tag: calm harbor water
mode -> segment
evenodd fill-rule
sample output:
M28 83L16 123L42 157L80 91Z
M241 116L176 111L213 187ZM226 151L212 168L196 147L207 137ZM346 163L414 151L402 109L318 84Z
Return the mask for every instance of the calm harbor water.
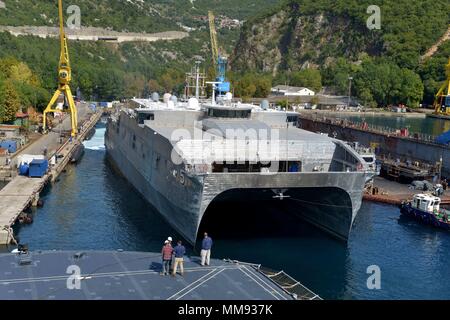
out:
M359 123L364 121L371 125L383 127L396 128L394 129L408 128L410 132L427 134L436 136L450 130L450 120L431 118L420 118L396 116L386 116L374 114L357 114L353 115L334 115L334 116L347 119L351 121Z
M280 214L284 223L274 224L263 219L230 221L220 233L210 230L215 241L213 258L228 258L257 263L279 270L284 270L326 299L450 299L450 233L439 231L399 217L399 211L397 207L368 203L364 203L358 216L352 234L347 244L335 240L303 222L290 223L290 218ZM83 250L94 249L152 251L160 251L163 240L169 235L175 238L180 237L160 216L156 211L137 194L125 180L112 170L106 159L103 144L104 128L98 128L95 137L86 144L86 152L81 162L76 166L69 166L58 183L44 192L42 196L46 206L34 211L35 217L33 224L17 228L16 232L22 243L28 243L31 250L44 249L66 249ZM381 290L368 290L366 283L369 276L366 271L369 265L378 265L381 270ZM245 208L245 210L260 210L257 208ZM190 248L191 254L196 249Z

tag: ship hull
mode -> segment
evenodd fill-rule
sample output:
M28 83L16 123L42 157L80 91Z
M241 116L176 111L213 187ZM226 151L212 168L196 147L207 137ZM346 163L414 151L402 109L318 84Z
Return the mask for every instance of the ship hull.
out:
M202 199L199 206L192 208L192 204L186 203L180 205L168 199L169 190L161 186L159 190L152 186L135 166L120 150L107 147L107 155L109 160L113 165L151 205L153 205L168 223L191 244L195 243L198 231L205 214L212 203L248 201L271 201L284 211L293 214L339 239L347 241L352 225L361 205L361 189L365 179L364 174L356 174L351 177L337 173L297 174L299 175L289 174L284 175L250 177L246 175L235 174L234 179L230 179L231 175L224 176L212 175L205 179L203 190L191 190L191 199ZM258 178L260 185L267 181L268 187L256 188L242 188L244 179L248 181ZM282 200L276 196L276 189L284 190ZM226 220L227 216L214 218ZM344 190L353 190L351 193ZM221 179L222 184L218 183Z
M191 243L195 243L195 235L197 231L196 221L198 220L198 212L195 210L187 210L168 200L167 197L149 183L141 173L127 158L116 149L107 148L107 158L112 167L117 171L142 195L145 200L151 204L176 231Z
M200 225L206 215L217 215L214 219L225 219L229 217L208 209L216 203L237 201L264 200L271 201L285 211L297 216L342 240L347 240L355 218L360 208L366 177L365 172L287 172L267 174L255 172L189 174L185 172L184 163L176 164L172 162L170 156L174 148L169 140L147 126L137 127L135 120L124 117L117 122L108 121L105 137L105 142L108 158L118 170L134 187L163 217L173 228L191 244L195 244Z

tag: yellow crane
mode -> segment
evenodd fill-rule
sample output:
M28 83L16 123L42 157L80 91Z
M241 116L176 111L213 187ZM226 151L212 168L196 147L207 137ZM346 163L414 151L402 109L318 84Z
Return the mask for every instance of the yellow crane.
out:
M215 17L212 11L208 11L209 23L210 33L211 43L212 53L213 65L217 65L219 54L218 46L217 35L215 27Z
M62 112L60 111L67 112L64 105L62 110L53 107L62 93L69 109L71 120L71 134L74 138L78 132L78 128L77 111L70 87L71 77L71 70L67 40L64 29L64 24L62 0L58 0L60 29L60 58L58 68L58 87L46 108L43 115L43 129L45 133L47 130L47 113Z
M435 110L435 114L439 115L443 115L450 116L450 57L448 63L446 66L446 74L447 78L446 80L440 88L436 95L434 105Z

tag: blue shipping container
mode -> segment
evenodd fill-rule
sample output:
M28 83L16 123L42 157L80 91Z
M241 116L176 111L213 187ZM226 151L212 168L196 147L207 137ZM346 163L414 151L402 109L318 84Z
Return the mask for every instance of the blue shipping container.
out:
M29 165L29 177L39 177L39 178L43 177L46 173L48 169L48 160L42 160L34 159Z
M0 143L0 148L7 149L9 153L15 153L17 150L17 142L12 140L5 140Z

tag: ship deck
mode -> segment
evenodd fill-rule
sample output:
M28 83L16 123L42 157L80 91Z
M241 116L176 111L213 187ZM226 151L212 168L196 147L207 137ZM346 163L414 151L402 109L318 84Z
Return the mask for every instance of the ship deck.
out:
M299 287L300 296L292 295L273 280L280 276L277 272L272 279L254 265L213 259L210 266L201 266L198 258L185 258L184 275L174 277L161 275L161 255L157 253L148 253L113 251L87 251L83 252L67 251L39 251L26 254L0 254L0 300L7 300L201 300L266 300L321 299L299 283L288 283L289 287ZM79 266L80 274L78 278L71 276L70 266ZM76 285L79 278L79 289L69 289L68 287Z

